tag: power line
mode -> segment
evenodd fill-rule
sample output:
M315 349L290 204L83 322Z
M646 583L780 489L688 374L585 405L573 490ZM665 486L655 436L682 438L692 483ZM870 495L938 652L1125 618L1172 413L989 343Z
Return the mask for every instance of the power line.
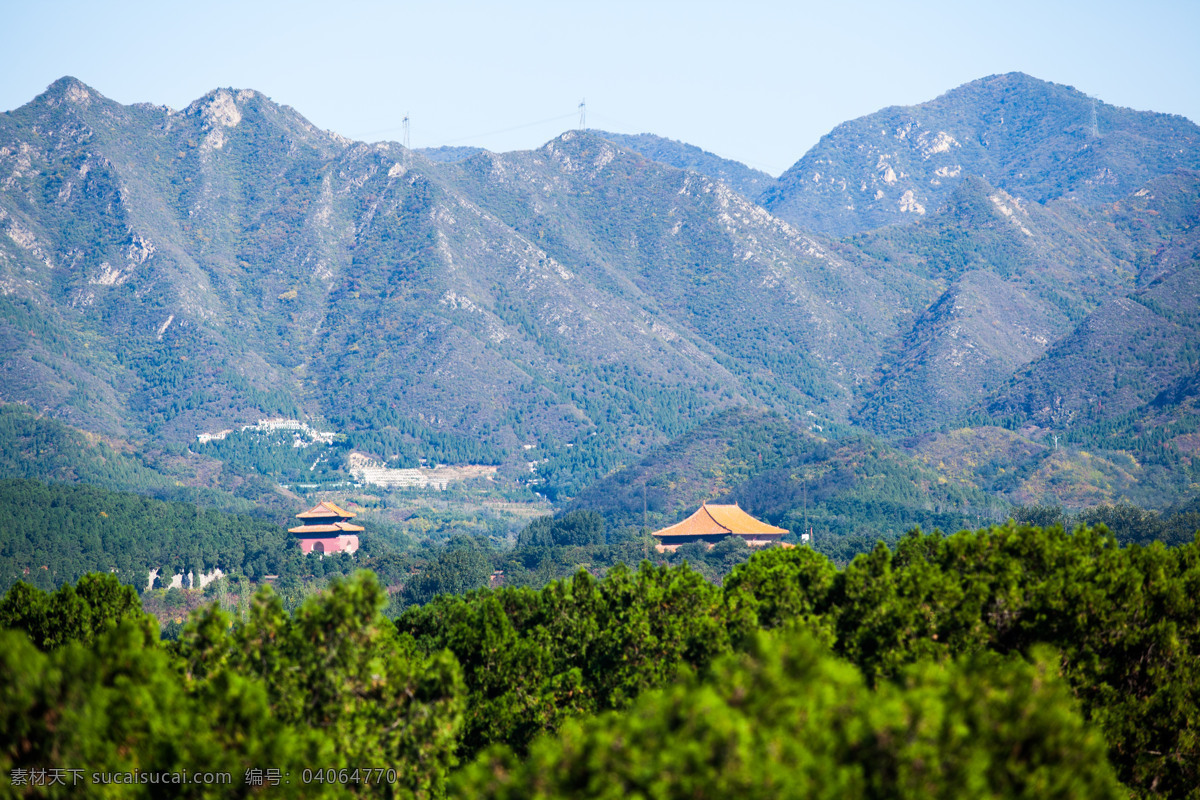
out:
M424 146L431 149L453 145L478 139L507 133L574 118L578 115L578 130L586 129L587 119L586 99L582 99L578 105L576 111L514 126L459 137ZM402 143L406 149L411 149L410 136L410 116L406 111L401 126L382 129L358 135L362 141L377 135L400 131L403 138ZM788 169L775 164L766 164L755 160L740 158L727 159L766 172L770 175L780 174ZM633 131L639 128L602 114L601 125L607 120L615 131Z
M542 125L552 122L574 118L577 112L573 112L510 127L460 137L444 141L436 145L427 145L431 147L437 147L450 145L484 137L492 136ZM406 113L401 128L393 127L374 131L359 135L364 138L400 130L407 136L409 117Z
M523 129L534 127L556 121L573 118L575 113L569 113L537 121L502 129L477 134L443 142L442 146L448 145L483 137L497 135Z

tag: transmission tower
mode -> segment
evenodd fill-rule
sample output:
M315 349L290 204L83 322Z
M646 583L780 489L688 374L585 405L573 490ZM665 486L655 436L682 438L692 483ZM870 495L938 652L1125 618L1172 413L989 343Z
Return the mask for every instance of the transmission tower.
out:
M405 149L410 149L410 118L408 113L406 112L402 122L403 134L403 145Z
M583 130L586 129L586 99L580 101L578 108L580 116L579 126L579 130Z
M1093 138L1100 138L1098 123L1096 104L1096 100L1092 98L1091 109L1091 134Z

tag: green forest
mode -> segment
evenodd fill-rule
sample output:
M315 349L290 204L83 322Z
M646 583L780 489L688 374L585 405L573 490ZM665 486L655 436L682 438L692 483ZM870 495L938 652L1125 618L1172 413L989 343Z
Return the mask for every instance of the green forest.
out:
M719 586L685 564L611 568L601 579L585 571L542 585L439 595L387 618L388 594L371 571L336 580L291 612L271 588L261 588L244 614L231 615L214 604L194 612L176 640L163 640L134 592L111 574L90 574L49 593L19 581L0 602L0 766L9 796L64 797L86 791L100 796L643 797L1200 797L1200 542L1123 546L1104 529L1010 525L951 535L910 533L890 548L882 544L841 568L811 548L768 549L738 564ZM544 522L523 533L523 547L600 546L596 520L578 516L565 525ZM152 785L149 776L175 775L228 774L228 784ZM104 782L128 772L145 780L119 789Z

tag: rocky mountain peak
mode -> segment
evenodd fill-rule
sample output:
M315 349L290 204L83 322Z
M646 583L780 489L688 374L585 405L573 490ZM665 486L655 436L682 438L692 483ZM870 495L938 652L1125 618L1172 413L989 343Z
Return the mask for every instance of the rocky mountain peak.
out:
M32 102L54 107L67 103L82 106L90 105L93 101L105 99L102 95L76 78L69 76L64 76L54 82L40 95Z
M758 198L770 211L804 228L839 235L895 224L911 224L946 203L964 175L976 175L1016 196L1040 202L1068 194L1088 205L1117 200L1157 174L1200 166L1200 128L1185 119L1106 105L1071 87L1042 81L1019 72L990 76L965 84L928 102L912 106L893 106L836 127Z

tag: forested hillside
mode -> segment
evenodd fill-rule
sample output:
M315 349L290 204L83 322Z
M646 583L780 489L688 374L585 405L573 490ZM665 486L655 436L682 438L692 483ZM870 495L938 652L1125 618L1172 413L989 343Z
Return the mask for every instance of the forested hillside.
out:
M149 570L162 570L165 576L193 571L197 576L215 569L256 577L301 569L282 527L257 517L237 516L200 508L191 503L158 501L133 494L112 492L88 485L47 485L28 480L0 479L0 560L4 564L0 581L7 586L19 579L48 589L74 581L90 571L113 572L125 583L145 589Z
M888 109L837 128L755 202L747 198L766 177L681 143L654 137L571 130L535 151L498 154L468 148L425 156L394 143L362 144L316 129L297 112L250 90L217 89L182 110L115 103L76 79L64 78L0 121L0 367L5 377L0 395L114 440L176 446L268 417L321 420L348 444L388 463L438 462L499 464L508 490L529 485L527 463L535 463L537 491L560 505L729 408L771 409L805 425L811 418L857 425L897 443L966 423L1036 425L1035 439L1075 434L1045 419L1057 396L1077 422L1107 423L1155 400L1158 418L1182 408L1159 399L1194 377L1188 350L1186 284L1195 262L1197 132L1186 120L1107 106L1070 89L1020 75L985 77L912 109ZM1117 386L1062 386L1056 375L1074 350L1154 373L1135 397ZM1165 476L1135 499L1161 505L1166 485L1189 485L1178 464L1161 463ZM216 487L261 502L270 495L242 459L244 478ZM297 481L300 460L293 466L258 471L270 482Z
M597 131L598 135L622 147L639 153L651 159L677 168L688 169L724 182L747 198L754 199L775 181L770 175L737 162L722 158L692 145L646 133L634 135Z
M571 506L599 510L615 525L641 525L645 508L647 524L654 530L681 519L705 501L736 502L766 520L798 534L810 528L815 534L814 547L829 556L847 558L879 539L894 540L914 526L951 531L1008 518L1011 506L974 488L943 480L932 470L879 440L847 430L810 430L781 415L736 411L717 416L664 448L657 449L641 461L591 486Z
M253 513L280 521L290 515L290 501L279 493L277 485L258 474L257 464L248 465L236 459L215 459L195 450L159 442L134 443L123 439L92 434L39 414L21 404L0 404L0 476L40 481L80 483L111 490L133 492L160 499L187 502L231 512Z
M268 416L319 415L347 434L397 424L421 441L438 436L480 441L509 453L529 441L560 451L568 444L619 455L664 442L716 410L737 404L848 407L848 386L869 368L877 338L893 333L904 282L872 277L708 178L648 160L591 134L568 133L535 153L477 155L456 163L434 164L391 144L368 148L315 131L299 116L252 92L217 91L182 112L120 106L66 78L36 101L3 117L0 135L8 144L0 165L11 173L0 198L8 238L3 240L8 337L6 399L27 402L91 430L184 443L196 434ZM47 148L30 133L34 127L54 132L56 146ZM85 223L88 247L76 258Z
M196 615L173 645L158 642L133 593L110 576L89 576L50 595L20 583L0 601L0 684L4 690L0 768L17 796L66 796L112 772L228 772L229 792L252 792L259 781L281 796L467 796L504 797L653 794L664 797L957 797L1190 797L1200 780L1196 730L1200 543L1122 547L1101 531L1006 526L950 536L910 534L893 551L882 545L840 570L810 548L762 551L717 587L686 567L615 569L600 581L585 572L539 589L505 589L439 597L391 622L380 614L386 595L369 573L338 583L290 615L268 589L238 621L214 606ZM74 787L34 785L59 760L88 767ZM211 788L191 783L171 790L177 796L209 796ZM138 797L155 792L145 785L129 788ZM125 713L128 708L154 708L155 715Z

